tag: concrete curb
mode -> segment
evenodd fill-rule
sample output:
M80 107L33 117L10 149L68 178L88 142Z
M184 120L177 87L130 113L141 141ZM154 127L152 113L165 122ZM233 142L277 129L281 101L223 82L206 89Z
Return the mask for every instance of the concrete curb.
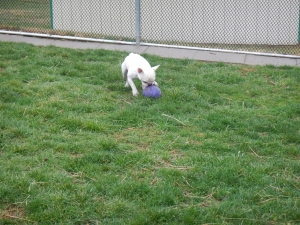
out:
M243 52L239 53L233 52L218 51L199 49L189 49L169 47L140 45L141 46L109 43L95 42L88 42L68 40L47 38L31 37L27 36L4 34L0 34L0 41L7 42L22 42L40 46L48 46L50 45L59 47L79 49L100 49L133 52L141 54L144 53L163 57L183 59L190 59L213 62L218 62L233 63L251 65L267 65L282 66L286 65L291 66L300 66L300 57L294 56L285 57L276 55L272 56Z

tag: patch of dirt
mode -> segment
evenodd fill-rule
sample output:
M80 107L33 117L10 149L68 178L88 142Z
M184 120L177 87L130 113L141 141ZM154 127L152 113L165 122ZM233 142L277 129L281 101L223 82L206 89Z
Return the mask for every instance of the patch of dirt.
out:
M247 76L249 73L254 72L255 72L255 69L250 67L241 67L241 72L243 76Z
M0 219L18 220L23 220L24 218L25 213L25 209L16 205L11 205L0 214Z

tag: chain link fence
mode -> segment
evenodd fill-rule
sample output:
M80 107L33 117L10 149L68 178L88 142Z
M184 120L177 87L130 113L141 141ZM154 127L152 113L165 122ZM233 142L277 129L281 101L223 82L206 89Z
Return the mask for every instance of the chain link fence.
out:
M300 19L299 14L300 0L170 0L140 0L140 10L139 14L140 20L139 41L149 43L182 46L217 49L259 52L295 55L300 55L300 33L299 29ZM137 41L136 10L136 0L4 0L0 0L0 30L19 31L37 33L50 34L132 42Z

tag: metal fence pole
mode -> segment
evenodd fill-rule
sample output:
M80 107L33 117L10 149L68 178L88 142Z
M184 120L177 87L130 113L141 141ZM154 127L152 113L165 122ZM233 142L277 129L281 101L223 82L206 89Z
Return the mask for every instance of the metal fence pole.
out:
M299 7L299 15L298 28L298 43L300 43L300 5Z
M135 19L136 27L136 45L140 45L141 32L140 27L140 0L135 0L135 9L136 21Z
M51 29L54 29L53 18L53 4L52 0L50 0L50 21Z

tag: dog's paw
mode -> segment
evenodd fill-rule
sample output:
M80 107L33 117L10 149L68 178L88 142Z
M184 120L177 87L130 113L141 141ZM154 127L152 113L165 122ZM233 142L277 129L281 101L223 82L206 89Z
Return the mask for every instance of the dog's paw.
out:
M139 94L137 90L136 92L134 91L132 92L134 97L139 96L137 95Z

